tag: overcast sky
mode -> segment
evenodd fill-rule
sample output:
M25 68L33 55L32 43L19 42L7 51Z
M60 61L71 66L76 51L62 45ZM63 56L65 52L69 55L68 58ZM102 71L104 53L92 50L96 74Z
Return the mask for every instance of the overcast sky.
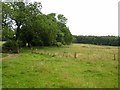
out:
M118 1L120 0L29 0L33 2L34 1L41 2L43 7L42 10L42 11L44 14L53 13L61 14L65 15L65 16L68 20L67 26L68 26L70 30L73 35L97 35L101 36L106 35L113 35L117 36L118 34Z

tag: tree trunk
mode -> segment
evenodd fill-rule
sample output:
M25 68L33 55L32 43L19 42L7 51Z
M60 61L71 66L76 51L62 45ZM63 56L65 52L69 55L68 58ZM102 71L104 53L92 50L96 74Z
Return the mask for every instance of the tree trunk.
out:
M19 25L17 21L17 26L16 37L16 41L19 40L20 34L20 30L21 22Z
M32 43L28 42L28 47L31 48L31 44Z

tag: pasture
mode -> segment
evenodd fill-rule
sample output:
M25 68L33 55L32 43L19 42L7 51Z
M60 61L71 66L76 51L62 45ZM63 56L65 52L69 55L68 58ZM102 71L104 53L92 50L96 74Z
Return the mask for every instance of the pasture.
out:
M0 41L0 46L2 46L2 44L6 43L4 42L6 41Z
M8 54L10 53L3 54L2 63L2 87L5 88L117 88L118 86L118 47L112 46L103 46L87 44L71 44L73 45L58 47L33 47L32 49L24 48L21 49L19 54Z

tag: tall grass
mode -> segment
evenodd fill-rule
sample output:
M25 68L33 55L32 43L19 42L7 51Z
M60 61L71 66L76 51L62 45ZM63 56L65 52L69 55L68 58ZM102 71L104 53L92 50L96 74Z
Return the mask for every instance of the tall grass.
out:
M30 50L30 49L25 48L21 49L20 53L18 54L9 54L9 56L4 58L2 67L3 69L3 87L6 88L117 88L118 86L118 47L108 46L101 46L85 44L72 44L74 45L59 47L35 47ZM114 60L114 54L116 58ZM76 52L76 57L74 56L75 54Z

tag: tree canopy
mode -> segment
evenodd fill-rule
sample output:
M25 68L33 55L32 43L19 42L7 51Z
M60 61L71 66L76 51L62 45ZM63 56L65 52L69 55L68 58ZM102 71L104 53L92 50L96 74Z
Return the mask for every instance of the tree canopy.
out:
M116 36L78 36L74 35L74 40L73 38L74 41L72 42L79 43L90 44L103 45L117 46L119 46L120 44L120 37Z
M69 29L66 25L67 21L67 18L62 14L60 14L56 15L56 13L44 14L41 12L42 6L42 4L40 3L35 2L33 3L15 2L6 2L8 3L2 2L2 9L3 7L2 14L2 18L3 34L2 39L7 40L16 40L14 41L18 42L19 46L24 46L28 45L28 47L35 46L49 46L56 45L58 41L59 42L62 44L66 45L67 44L71 44L72 40L72 35ZM22 43L21 45L19 44Z

